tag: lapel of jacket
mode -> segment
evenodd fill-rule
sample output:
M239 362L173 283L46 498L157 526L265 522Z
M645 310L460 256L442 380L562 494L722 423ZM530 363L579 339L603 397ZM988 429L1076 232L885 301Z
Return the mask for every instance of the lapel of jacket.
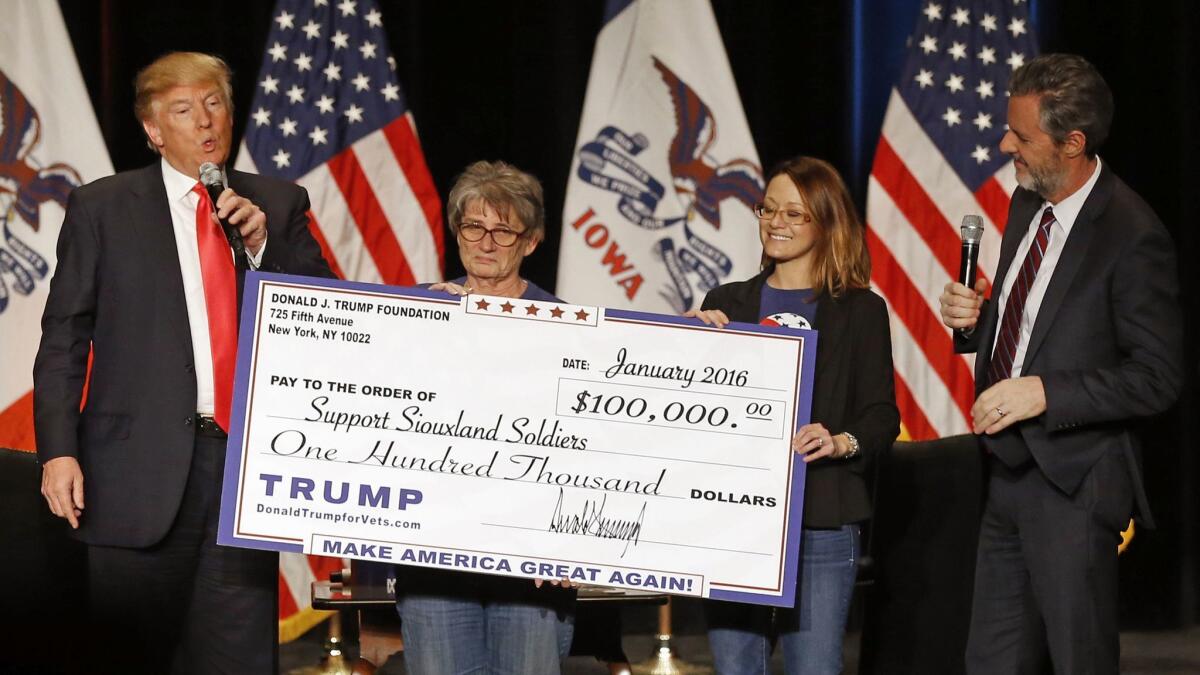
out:
M1111 174L1107 166L1103 166L1100 176L1075 221L1056 266L1038 311L1038 317L1034 325L1026 350L1022 366L1022 373L1027 373L1034 357L1045 339L1063 301L1084 259L1095 230L1095 221L1102 215L1111 194Z
M845 300L836 300L827 295L819 298L816 314L815 328L818 332L817 356L814 375L814 386L821 387L820 393L824 394L824 388L832 384L834 380L829 371L836 371L835 356L843 348L848 321ZM817 401L825 399L829 396L820 396L814 391L814 406Z
M133 196L128 205L131 226L137 231L137 239L142 243L142 259L146 275L145 284L153 289L159 310L173 329L180 344L185 345L188 354L192 353L191 333L182 279L182 275L166 191L162 178L161 165L157 162L139 171L131 191Z
M1019 188L1014 194L1012 204L1002 242L1000 255L992 285L992 295L985 315L978 324L983 332L975 364L977 388L979 383L984 382L992 351L999 317L999 296L1021 241L1026 233L1034 214L1042 203L1042 199L1035 193Z

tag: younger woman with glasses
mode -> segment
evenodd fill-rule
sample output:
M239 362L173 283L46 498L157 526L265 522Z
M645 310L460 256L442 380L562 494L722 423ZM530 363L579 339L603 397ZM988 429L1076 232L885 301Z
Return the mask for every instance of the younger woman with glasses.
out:
M700 309L686 313L718 328L735 321L817 329L819 333L811 421L796 431L791 447L807 462L800 565L794 609L781 610L732 602L708 601L705 606L710 646L719 674L767 673L771 643L782 643L787 673L841 673L842 641L856 576L860 523L869 518L871 508L864 473L869 456L890 446L899 433L899 415L895 401L888 314L883 300L869 289L870 267L862 226L842 179L828 162L799 156L778 166L770 174L763 202L755 207L763 250L761 273L749 280L722 285L708 293Z

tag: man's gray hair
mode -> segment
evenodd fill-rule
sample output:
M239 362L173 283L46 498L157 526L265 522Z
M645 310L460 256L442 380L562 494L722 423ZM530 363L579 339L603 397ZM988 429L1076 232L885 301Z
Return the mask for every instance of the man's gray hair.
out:
M1009 88L1010 96L1034 95L1039 97L1040 126L1058 143L1062 143L1071 131L1080 130L1086 137L1085 153L1094 158L1108 136L1113 116L1114 106L1112 94L1106 82L1093 65L1080 56L1069 54L1046 54L1035 58L1015 71L1010 79Z
M457 179L448 197L448 220L451 231L457 234L464 212L472 203L479 202L492 208L504 219L514 214L534 242L544 239L545 221L542 186L536 177L502 161L478 161L468 166Z

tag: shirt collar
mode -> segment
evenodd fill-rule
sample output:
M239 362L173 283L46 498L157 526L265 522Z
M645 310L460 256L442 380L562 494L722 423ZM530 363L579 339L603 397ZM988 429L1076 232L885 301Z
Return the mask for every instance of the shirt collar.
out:
M174 168L164 157L161 161L161 168L167 195L170 200L176 200L188 198L199 179L186 175Z
M1102 166L1100 159L1097 155L1096 165L1091 176L1083 186L1057 204L1051 204L1047 201L1043 202L1042 206L1039 212L1044 211L1045 207L1052 206L1056 221L1069 233L1081 210L1099 178Z

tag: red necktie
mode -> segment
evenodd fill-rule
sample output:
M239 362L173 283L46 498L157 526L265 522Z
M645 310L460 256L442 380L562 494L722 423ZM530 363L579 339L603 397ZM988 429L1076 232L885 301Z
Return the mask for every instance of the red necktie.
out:
M988 376L990 385L1010 377L1019 341L1021 321L1028 295L1048 246L1051 224L1056 221L1051 207L1047 207L1042 214L1037 233L1017 276L1012 285L1004 310L996 343L989 365Z
M213 204L204 186L198 182L192 190L200 196L196 214L197 238L208 320L213 369L215 407L214 418L221 428L228 431L231 411L232 392L237 345L236 290L236 275L230 248L219 225L213 215Z

